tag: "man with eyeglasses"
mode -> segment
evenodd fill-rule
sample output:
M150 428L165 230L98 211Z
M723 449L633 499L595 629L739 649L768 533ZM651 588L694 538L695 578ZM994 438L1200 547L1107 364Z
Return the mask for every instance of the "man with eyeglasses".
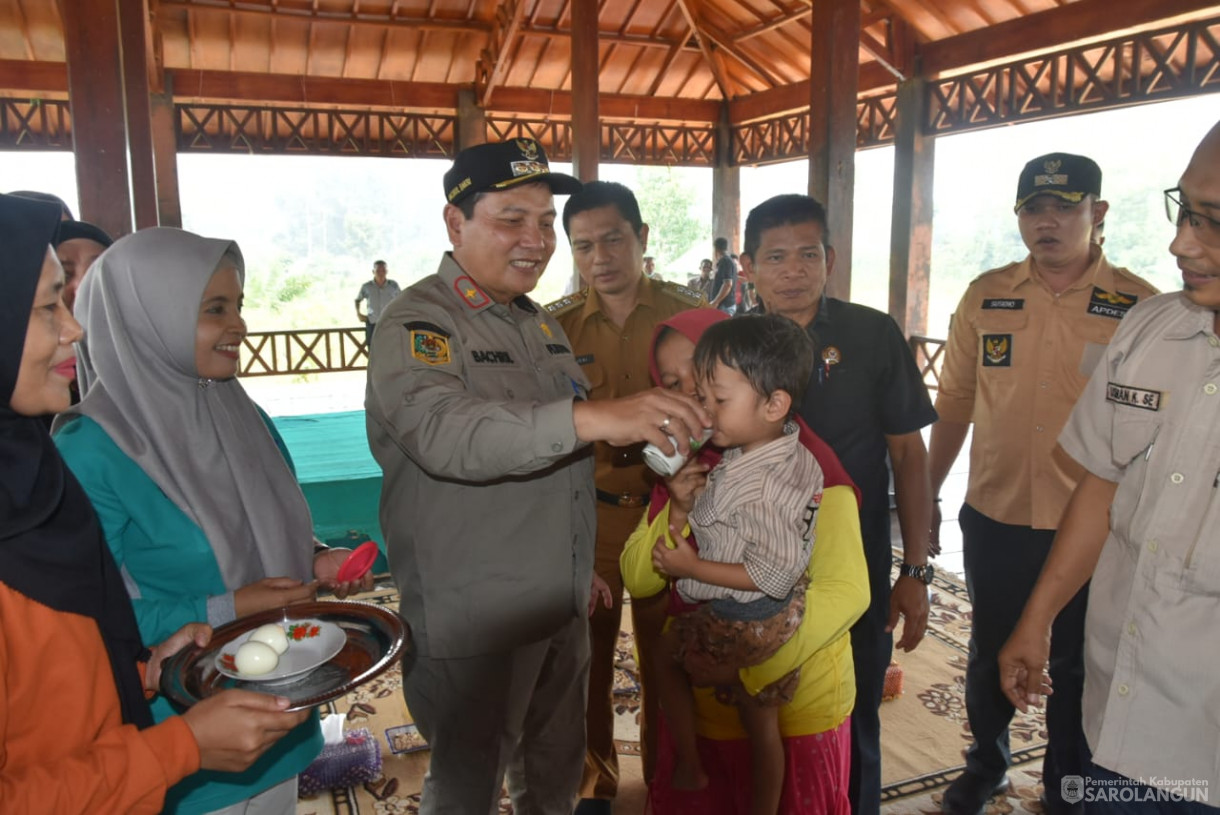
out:
M945 791L942 808L953 815L975 815L993 794L1008 787L1006 772L1011 761L1008 728L1015 709L1000 689L997 658L1037 580L1069 496L1084 470L1055 449L1057 436L1121 320L1131 307L1157 293L1152 286L1127 270L1111 266L1090 234L1105 218L1108 204L1101 200L1101 169L1090 158L1053 152L1029 161L1020 174L1015 207L1019 230L1030 254L1024 260L987 272L970 284L952 319L936 404L939 419L932 429L929 456L933 493L938 494L972 424L973 430L966 501L958 517L963 533L965 574L973 610L965 691L967 713L974 741L967 754L966 769ZM1060 794L1060 778L1083 773L1088 755L1080 724L1084 666L1080 655L1088 588L1078 587L1055 621L1050 670L1055 690L1047 709L1048 744L1043 764L1046 809L1052 813L1079 811ZM937 541L941 516L939 504L933 504L932 537Z
M1202 139L1177 187L1165 192L1167 212L1177 232L1169 247L1182 273L1183 291L1154 297L1131 311L1104 354L1059 439L1060 447L1086 471L1072 496L1047 563L1016 628L1000 655L1001 686L1012 703L1023 709L1041 696L1050 621L1091 576L1085 647L1084 725L1094 762L1079 786L1088 812L1216 813L1220 795L1220 721L1216 716L1220 679L1214 648L1216 620L1220 619L1220 424L1220 194L1220 127L1219 123ZM1109 800L1108 789L1123 788L1126 800Z

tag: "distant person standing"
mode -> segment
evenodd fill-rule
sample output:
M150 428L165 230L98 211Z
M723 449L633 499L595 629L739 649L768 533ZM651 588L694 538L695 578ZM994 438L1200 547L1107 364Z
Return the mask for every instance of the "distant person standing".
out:
M650 278L657 278L658 276L655 269L655 258L652 256L645 256L643 259L643 271L646 276Z
M700 263L700 271L698 275L691 276L688 283L688 287L702 292L709 303L713 300L716 293L712 288L713 282L712 272L713 268L713 264L711 259L704 258Z
M709 304L730 315L735 315L736 309L737 265L729 254L727 238L717 237L714 242L715 270L712 287L716 293L709 300Z
M387 279L387 266L384 260L376 260L373 265L374 278L363 284L355 303L358 319L365 323L367 349L371 352L373 334L377 321L384 310L401 291L396 281ZM360 312L361 301L367 301L367 315Z

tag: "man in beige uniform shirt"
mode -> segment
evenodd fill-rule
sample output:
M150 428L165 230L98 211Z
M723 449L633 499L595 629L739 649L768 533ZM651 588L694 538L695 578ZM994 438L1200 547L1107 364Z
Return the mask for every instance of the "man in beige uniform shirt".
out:
M974 427L966 501L961 511L966 579L973 607L970 653L966 677L966 707L973 737L964 772L945 792L943 810L954 815L975 815L994 791L1005 788L1010 757L1008 728L1014 709L1000 689L995 657L1012 630L1047 555L1068 496L1083 472L1078 464L1055 452L1055 439L1121 319L1134 304L1156 293L1154 288L1126 270L1111 266L1090 238L1093 227L1104 219L1108 205L1100 200L1101 170L1090 158L1055 152L1028 162L1020 175L1015 208L1021 236L1031 254L1024 260L983 274L970 285L953 316L936 405L940 420L933 426L929 456L933 491L937 495L972 423ZM1050 669L1056 691L1048 709L1048 744L1043 770L1047 808L1052 813L1077 811L1059 796L1059 778L1080 773L1088 756L1080 726L1080 699L1084 671L1080 651L1087 594L1083 589L1056 620L1056 646ZM938 535L940 511L935 505L932 529Z
M419 811L424 815L472 815L495 810L506 774L515 812L521 815L570 815L581 775L589 655L587 614L592 577L594 520L592 441L630 444L646 439L671 450L664 433L699 434L708 419L693 399L654 388L620 400L587 401L589 386L559 325L528 297L555 249L553 193L575 193L581 185L571 177L551 173L542 147L529 138L463 149L446 175L444 221L453 251L444 255L437 273L421 280L387 307L377 325L365 397L370 448L384 472L380 513L391 570L401 595L400 611L411 627L411 644L403 665L403 690L410 712L432 751Z
M613 399L649 389L649 345L656 325L679 312L706 304L698 291L647 276L643 252L647 249L648 225L643 223L637 200L630 189L618 183L597 181L586 184L564 204L563 221L578 271L586 288L545 307L565 329L578 363L591 383L590 400ZM622 580L618 561L626 541L635 528L647 504L652 481L641 457L642 444L619 448L601 443L595 445L595 476L597 507L595 571L609 586L612 604L596 608L590 621L592 655L588 696L586 765L577 815L608 814L617 790L618 770L614 740L613 677L622 606ZM632 603L633 627L637 638L644 709L641 725L646 779L650 779L655 750L652 742L656 707L651 660L665 615L665 599L661 595Z
M1089 813L1216 813L1220 797L1220 707L1220 664L1214 646L1220 611L1220 340L1220 132L1219 123L1204 137L1176 188L1165 192L1168 213L1177 230L1170 247L1182 272L1183 292L1162 295L1138 306L1122 324L1072 414L1059 443L1087 471L1072 496L1045 567L1016 629L1000 654L1001 683L1009 699L1023 710L1042 696L1050 621L1084 582L1092 578L1085 642L1084 726L1094 760L1083 779L1064 779L1064 796L1082 799Z

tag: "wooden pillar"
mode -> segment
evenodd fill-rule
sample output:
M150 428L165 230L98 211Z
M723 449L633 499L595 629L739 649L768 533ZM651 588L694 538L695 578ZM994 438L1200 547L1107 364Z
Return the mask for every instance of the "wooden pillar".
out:
M582 181L592 181L598 179L601 139L598 113L599 75L598 0L572 0L571 8L572 128L573 160L574 173Z
M152 49L147 0L118 0L127 138L136 229L158 226L159 221L151 114L149 78L149 55Z
M934 139L923 134L923 126L927 85L922 78L913 78L899 84L897 96L897 117L895 137L894 188L892 218L889 312L907 336L926 333L930 282L933 203Z
M722 102L720 119L716 133L715 155L716 161L713 171L713 236L727 238L731 252L740 252L741 209L740 202L740 168L733 163L732 132L728 117L727 105Z
M182 219L176 159L177 147L176 115L173 98L172 77L165 77L165 86L161 91L150 95L150 105L158 219L160 226L182 227Z
M850 296L853 212L854 160L857 143L856 127L861 12L859 0L820 0L813 4L811 50L811 84L809 194L825 204L828 215L828 234L825 241L835 248L836 258L833 273L827 281L827 294L844 300Z
M120 36L118 0L60 0L60 11L63 22L79 205L79 217L96 224L114 237L130 233L133 225Z
M457 118L457 149L459 150L485 143L486 139L486 121L485 112L478 104L476 91L472 88L466 88L458 91Z

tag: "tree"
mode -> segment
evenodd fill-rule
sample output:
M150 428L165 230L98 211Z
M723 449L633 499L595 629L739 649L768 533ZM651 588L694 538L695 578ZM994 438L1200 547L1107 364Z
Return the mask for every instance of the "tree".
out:
M669 168L637 167L636 193L644 220L650 226L648 254L656 258L657 269L663 269L684 254L698 241L709 241L710 223L703 221L693 213L696 195L694 190Z

